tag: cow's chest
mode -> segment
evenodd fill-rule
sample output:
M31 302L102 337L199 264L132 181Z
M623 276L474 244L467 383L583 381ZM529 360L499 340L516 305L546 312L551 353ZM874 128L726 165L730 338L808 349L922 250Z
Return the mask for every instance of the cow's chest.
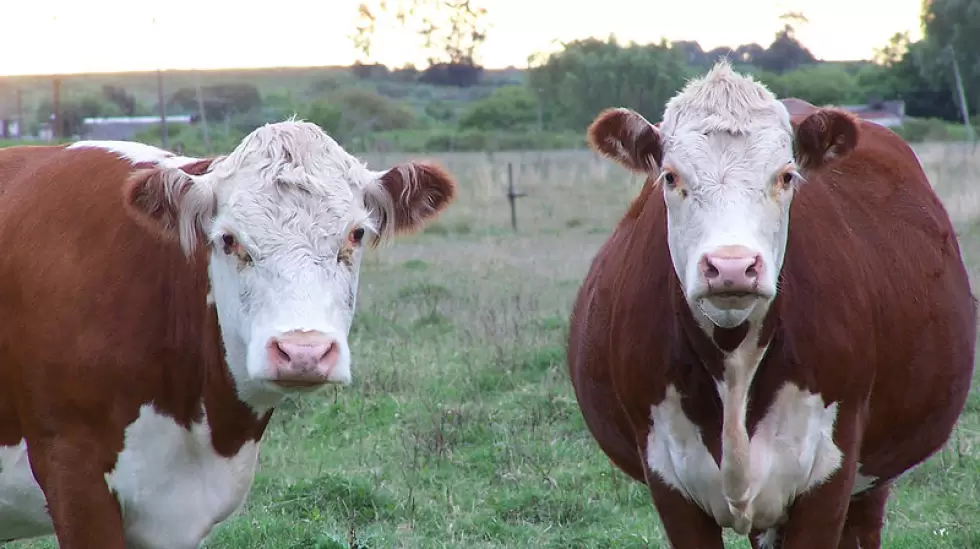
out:
M826 407L821 397L787 383L779 391L749 440L746 452L741 452L738 459L723 454L720 468L703 442L699 429L684 413L681 406L682 395L671 385L665 399L651 410L652 426L647 440L646 463L667 484L701 507L721 525L744 533L749 528L766 529L784 522L790 504L798 496L831 476L841 464L842 455L832 439L837 412L836 403ZM726 476L738 478L739 498L725 492ZM723 433L721 445L727 444Z
M158 414L148 405L142 408L139 418L126 429L124 450L119 454L115 468L104 479L119 501L125 525L127 547L134 549L196 549L215 524L225 519L243 504L253 481L258 455L258 445L254 442L246 443L236 455L229 458L216 455L211 444L211 432L207 423L195 424L190 431L178 425L171 418ZM12 468L0 471L0 532L12 531L15 537L37 536L53 533L51 522L45 510L43 496L30 471L24 445L14 450L0 449L0 458L8 462L13 455Z

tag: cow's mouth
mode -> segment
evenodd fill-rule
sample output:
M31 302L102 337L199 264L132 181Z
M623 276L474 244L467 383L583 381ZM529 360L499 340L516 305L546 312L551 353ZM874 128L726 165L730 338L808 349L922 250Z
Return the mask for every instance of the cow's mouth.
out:
M307 389L319 387L327 383L326 380L319 381L305 380L271 380L272 383L282 388L289 389Z
M713 292L705 296L705 297L709 299L722 298L743 298L752 296L753 297L761 297L760 295L754 292L744 291L719 291L717 292Z

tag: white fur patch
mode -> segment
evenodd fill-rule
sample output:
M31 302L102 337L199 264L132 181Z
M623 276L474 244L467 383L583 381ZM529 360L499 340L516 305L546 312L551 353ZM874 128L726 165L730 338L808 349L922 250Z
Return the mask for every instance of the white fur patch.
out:
M647 443L647 464L667 484L698 505L721 525L747 535L750 528L767 529L778 525L785 520L789 507L794 499L830 477L840 465L842 455L832 439L837 410L836 403L826 406L821 398L788 382L779 391L748 444L745 460L737 462L736 479L745 483L740 494L726 492L726 482L721 470L731 471L731 467L723 458L722 469L717 466L703 443L699 430L685 415L681 407L681 396L673 386L668 387L666 400L651 409L652 428ZM727 494L741 498L734 506Z
M231 459L218 456L212 447L210 429L206 422L193 425L190 431L179 426L170 418L159 414L149 405L143 405L138 419L126 429L124 450L119 455L114 470L105 476L107 484L116 494L122 510L126 532L127 547L142 549L196 549L215 524L224 520L243 505L254 477L258 455L258 443L248 442ZM53 527L45 509L43 494L34 480L26 458L26 449L23 445L13 448L0 448L0 458L4 467L0 474L0 539L53 534Z
M103 140L81 140L68 145L65 149L96 148L113 153L135 165L139 163L154 163L163 167L180 167L201 160L197 158L176 156L160 148L139 142Z

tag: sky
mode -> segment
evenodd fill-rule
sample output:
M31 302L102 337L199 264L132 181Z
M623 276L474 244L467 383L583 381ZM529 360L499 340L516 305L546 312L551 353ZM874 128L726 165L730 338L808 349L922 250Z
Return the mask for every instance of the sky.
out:
M349 65L357 57L350 40L359 0L194 0L29 0L5 5L0 46L0 75L76 73L166 69L197 69L292 66ZM767 46L780 26L779 14L789 11L802 12L810 21L798 30L797 37L819 58L827 60L869 59L896 32L909 31L914 39L919 37L920 0L482 0L490 27L480 58L487 68L526 67L529 54L556 50L558 41L614 34L621 41L698 40L704 49L753 42ZM394 66L425 59L413 35L380 25L375 53L377 61Z

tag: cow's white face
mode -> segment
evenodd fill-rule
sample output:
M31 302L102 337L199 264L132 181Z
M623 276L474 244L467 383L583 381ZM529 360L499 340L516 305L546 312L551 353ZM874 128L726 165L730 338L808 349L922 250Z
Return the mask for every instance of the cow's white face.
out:
M256 129L229 156L217 159L206 174L194 177L176 169L157 169L135 178L130 204L151 216L156 209L147 205L162 199L174 218L162 220L168 230L175 231L189 254L200 241L209 247L211 293L217 312L229 364L241 394L251 403L276 400L283 392L351 381L350 354L347 338L354 314L360 263L365 245L374 244L379 238L420 228L424 220L441 211L454 197L454 183L439 167L409 162L385 172L370 171L312 123L286 122Z
M764 313L777 292L778 280L786 252L791 204L798 186L807 174L831 158L847 155L857 144L857 126L849 114L831 109L818 109L794 128L786 108L762 85L732 71L726 62L720 62L705 77L693 80L668 103L659 130L634 111L612 108L599 115L588 131L593 148L633 170L648 173L662 189L667 211L668 244L674 269L689 304L697 317L707 320L704 324L733 329L755 313Z
M712 119L700 113L683 113L684 119L666 118L661 127L665 148L659 179L667 208L668 243L674 268L689 303L700 310L717 326L734 327L744 322L758 305L766 303L775 296L777 277L782 265L788 235L789 211L798 174L792 151L792 130L786 110L774 98L766 107L752 114L742 132L735 133L710 127Z

